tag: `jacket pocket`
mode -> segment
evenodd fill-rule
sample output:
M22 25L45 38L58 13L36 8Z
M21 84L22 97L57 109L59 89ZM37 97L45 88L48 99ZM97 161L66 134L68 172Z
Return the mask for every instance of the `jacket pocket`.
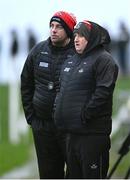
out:
M80 117L81 119L81 123L84 125L86 125L86 121L85 112L85 106L86 102L81 109Z
M81 110L81 116L80 114L82 124L85 125L88 123L91 118L88 114L87 116L86 107L86 102Z

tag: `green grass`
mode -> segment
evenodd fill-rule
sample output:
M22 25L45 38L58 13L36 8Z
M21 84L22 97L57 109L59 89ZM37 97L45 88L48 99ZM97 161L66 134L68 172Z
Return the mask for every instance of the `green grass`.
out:
M30 157L30 152L32 140L31 138L32 138L30 134L31 134L30 132L20 137L20 142L17 144L11 144L9 141L9 133L8 111L9 111L8 106L9 102L8 101L9 88L8 85L0 85L0 176L16 167L20 166L26 162Z
M0 131L1 131L0 134L0 142L3 141L8 141L9 136L8 133L8 87L7 85L4 85L0 86L0 128L1 126Z
M120 107L126 102L128 98L128 94L130 97L130 77L119 77L117 81L114 93L113 106L113 115L116 115L117 111L118 112ZM121 148L122 144L127 136L130 130L130 124L122 124L121 128L118 131L112 138L112 145L110 153L110 165L109 172L114 165L120 156L118 153L119 149ZM127 171L130 166L130 152L128 152L122 159L116 169L114 173L113 174L112 178L122 178L122 180L125 176Z
M127 171L130 166L129 161L130 157L130 153L128 153L124 156L123 156L120 162L117 167L113 173L112 177L110 178L124 179L125 176ZM112 153L111 151L111 165L109 171L110 173L111 168L114 166L118 159L119 159L120 155L116 153Z
M113 116L116 115L116 114L121 106L121 105L125 103L128 97L129 94L130 96L130 77L119 77L117 80L114 92L113 101Z
M15 145L13 144L6 143L2 143L0 146L0 174L1 175L8 171L12 169L12 167L14 168L18 166L18 165L22 165L24 163L29 159L29 155L28 146L27 144L20 143Z
M118 77L116 85L116 90L130 90L130 76L126 76L128 77Z
M114 136L112 139L112 145L110 153L111 157L110 155L110 169L108 170L111 170L114 165L117 161L121 155L118 153L123 144L127 137L129 133L129 123L128 125L126 124L122 124L122 126L119 130ZM124 179L125 176L127 171L130 166L130 152L128 151L122 158L115 171L116 172L114 172L112 177L115 178L115 177Z
M15 168L16 167L21 166L21 165L26 163L31 157L32 138L30 131L29 132L29 133L21 137L21 141L17 144L12 144L8 142L4 142L0 144L0 176L9 171Z

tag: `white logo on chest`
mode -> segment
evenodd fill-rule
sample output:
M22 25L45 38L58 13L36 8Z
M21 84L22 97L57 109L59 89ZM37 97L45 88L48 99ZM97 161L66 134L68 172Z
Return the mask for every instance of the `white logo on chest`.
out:
M69 61L68 64L72 64L72 61Z
M64 70L65 72L69 72L70 70L71 69L66 67Z
M81 70L80 68L78 72L80 73L84 73L82 72L84 71L82 67Z

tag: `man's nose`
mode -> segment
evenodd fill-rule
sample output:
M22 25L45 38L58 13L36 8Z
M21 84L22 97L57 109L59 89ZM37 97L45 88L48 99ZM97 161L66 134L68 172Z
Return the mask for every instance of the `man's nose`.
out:
M52 32L56 32L57 27L56 29L55 25L53 28L52 26Z
M74 42L78 42L78 37L75 37Z

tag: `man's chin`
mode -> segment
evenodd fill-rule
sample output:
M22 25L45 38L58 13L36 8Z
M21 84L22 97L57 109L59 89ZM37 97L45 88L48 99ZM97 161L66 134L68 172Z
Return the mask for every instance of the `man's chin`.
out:
M51 39L52 44L58 46L60 46L58 45L62 43L57 39Z
M54 38L51 38L52 43L58 43L58 39Z

